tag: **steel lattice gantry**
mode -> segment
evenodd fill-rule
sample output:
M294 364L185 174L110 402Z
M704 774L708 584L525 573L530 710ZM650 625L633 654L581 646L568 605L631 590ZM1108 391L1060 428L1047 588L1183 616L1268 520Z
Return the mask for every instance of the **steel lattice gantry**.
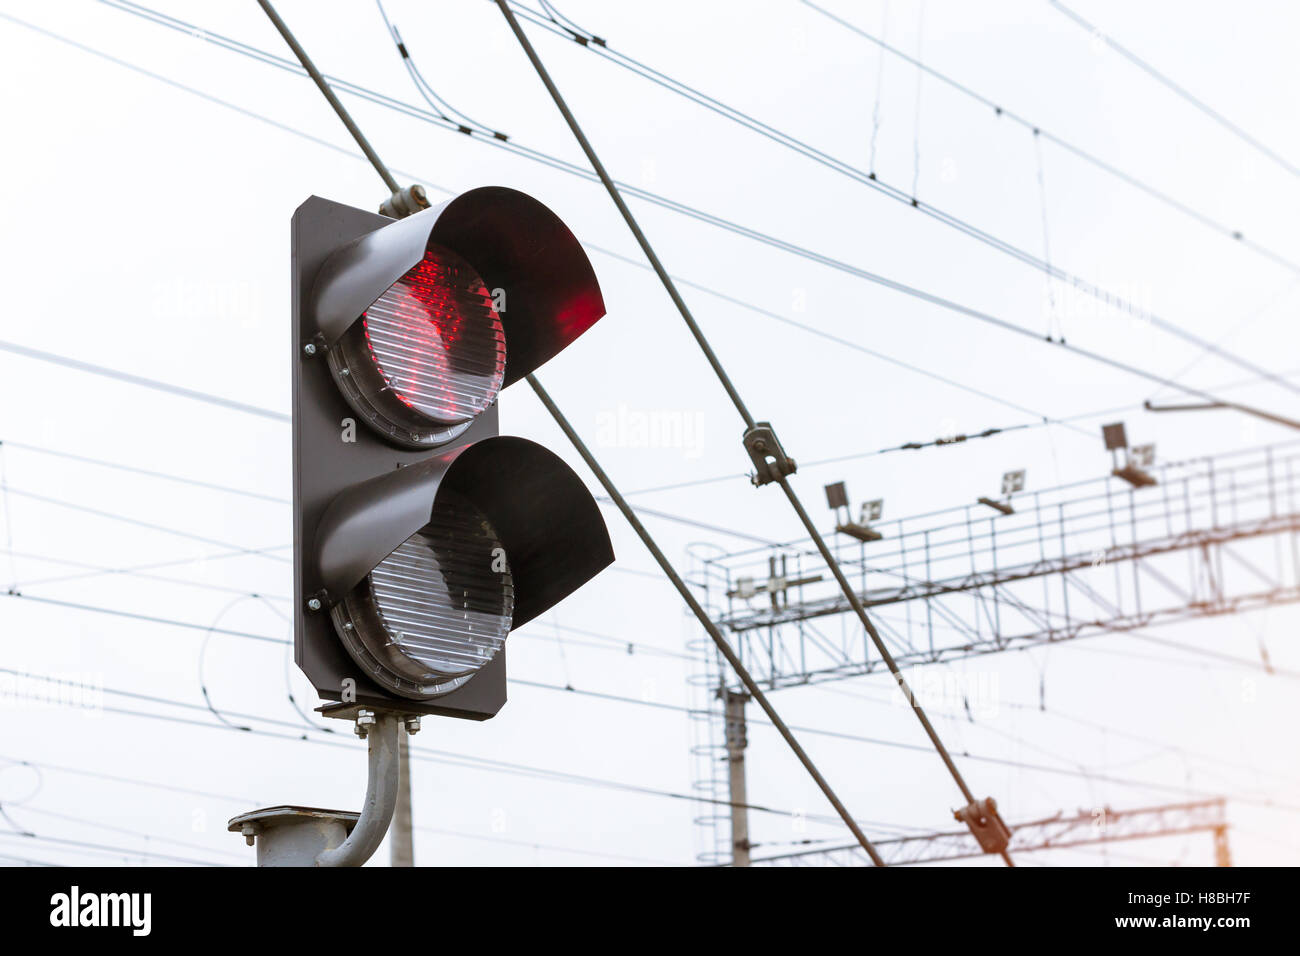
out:
M1101 808L1069 815L1061 813L1051 817L1014 825L1010 852L1015 854L1208 832L1213 834L1214 861L1216 866L1230 866L1224 800L1220 798L1194 802L1124 810ZM962 860L986 856L968 830L964 830L877 840L872 842L888 865L905 865ZM857 844L753 858L752 865L789 866L870 866L871 861Z
M988 501L887 522L873 521L864 542L845 534L834 534L836 555L901 667L908 667L1061 643L1088 636L1134 632L1150 626L1259 609L1300 601L1300 441L1157 466L1150 471L1155 482L1138 487L1116 474L1040 491L1014 493L990 506ZM838 680L886 669L810 542L728 553L692 549L692 581L705 606L757 680L773 689ZM746 815L731 791L744 776L744 707L727 707L739 691L707 642L696 642L706 667L695 676L695 789L708 799L697 820L704 842L699 855L704 863L743 863L750 858ZM717 811L721 800L733 803L729 814Z
M1159 466L1154 485L1138 488L1113 475L1047 490L1012 495L1009 514L976 504L874 525L879 541L859 542L837 534L837 556L902 666L939 662L1135 629L1192 618L1235 613L1300 600L1300 442ZM867 674L884 667L836 588L810 545L797 544L712 557L697 564L696 574L716 618L755 677L775 688Z

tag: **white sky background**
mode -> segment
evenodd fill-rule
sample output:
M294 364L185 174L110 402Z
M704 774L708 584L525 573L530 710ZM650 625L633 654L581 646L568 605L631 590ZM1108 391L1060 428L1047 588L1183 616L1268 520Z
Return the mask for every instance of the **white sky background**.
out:
M5 2L2 12L340 147L332 150L4 19L0 23L5 340L288 412L289 216L309 194L373 209L386 193L312 83L103 4ZM46 766L0 769L0 797L13 820L36 834L235 864L253 859L224 821L244 809L283 803L356 808L364 789L364 749L339 722L341 749L295 740L305 730L286 698L285 649L218 635L208 642L203 678L216 707L294 724L252 723L281 738L226 730L206 712L106 695L105 706L192 719L203 727L117 714L11 707L0 755ZM614 177L1047 333L1044 275L532 27L532 38ZM884 21L889 41L970 87L1296 261L1300 182L1038 1L894 3ZM1113 637L1055 648L1045 657L1047 715L1005 706L988 721L937 720L950 748L1299 804L1294 683ZM212 555L223 548L33 500L32 493L254 549L290 543L290 507L50 457L9 445L2 458L9 490L0 579L34 595L287 638L291 565L265 556L182 564L155 573L230 589L230 593L122 575L33 583L78 572L28 554L115 567ZM1054 417L1141 403L1157 386L636 201L632 207L671 272ZM879 50L794 1L606 4L565 0L559 9L618 49L857 166L868 164ZM1044 142L1051 260L1273 370L1297 367L1297 277ZM746 469L740 422L652 273L592 252L610 314L540 375L619 485L631 490ZM695 290L682 290L757 418L770 419L795 458L809 460L1029 421L1031 417L838 346ZM289 426L0 352L0 438L284 497L291 495ZM415 823L417 863L691 862L699 846L690 803L468 766L461 760L415 764ZM918 150L918 196L1036 254L1044 235L1032 134L934 81L923 80L916 124L917 70L885 57L875 164L881 179L910 190ZM1297 12L1287 3L1078 2L1077 10L1285 156L1300 158ZM685 659L617 648L620 641L679 654L698 630L617 513L608 510L619 565L510 640L510 676L674 704L690 703ZM485 724L428 719L414 746L685 793L692 787L691 728L684 714L515 685L505 711ZM1058 427L801 471L795 486L825 526L823 483L844 478L855 501L883 496L888 518L933 510L994 493L1003 470L1027 468L1030 490L1101 475L1110 467L1096 428L1114 415L1083 420L1094 439ZM583 164L583 157L493 4L394 0L386 6L430 84L457 108L524 143ZM89 677L105 686L200 705L200 632L0 597L4 668ZM510 184L547 202L584 241L639 259L633 240L600 187L348 96L344 102L399 179L452 189ZM959 798L936 756L805 735L803 742L857 817L893 828L948 829ZM277 8L323 71L421 106L373 4L282 1ZM975 792L996 795L1008 821L1109 804L1117 808L1178 801L1176 794L960 760ZM800 536L779 491L737 481L639 496L637 503L771 539ZM1058 292L1058 309L1069 341L1167 375L1197 359L1196 346ZM1293 438L1293 432L1227 412L1161 416L1124 412L1132 442L1154 441L1166 461ZM791 722L916 743L924 738L906 709L817 689L773 695ZM1260 633L1278 667L1300 667L1294 608L1175 627L1162 635L1254 659ZM750 728L750 800L815 816L832 812L772 730ZM1297 814L1230 803L1237 863L1295 863L1300 852ZM282 56L290 55L255 3L156 3L156 8ZM700 422L700 441L681 448L642 448L600 426L621 409ZM544 442L588 475L528 389L502 396L503 431ZM1121 846L1110 862L1209 863L1210 836ZM1039 670L1020 655L979 660L1006 701L1037 704ZM0 833L0 854L58 862L120 862L122 858ZM841 827L755 813L752 838L763 843L846 835ZM662 547L683 565L693 540L737 550L744 540L651 519ZM1187 383L1215 387L1250 375L1210 356L1186 375ZM1258 384L1230 395L1293 416L1294 394ZM883 5L825 0L830 9L879 35ZM1052 716L1054 710L1169 743L1164 750ZM885 701L890 684L879 676L833 685ZM66 767L204 792L202 796L69 773ZM1035 862L1096 864L1100 853L1057 852ZM292 689L304 708L316 702L295 668Z

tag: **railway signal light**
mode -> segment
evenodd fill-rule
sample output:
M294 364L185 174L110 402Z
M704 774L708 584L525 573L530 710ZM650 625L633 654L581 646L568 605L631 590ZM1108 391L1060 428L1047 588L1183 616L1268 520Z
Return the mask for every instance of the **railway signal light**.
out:
M560 220L541 203L515 190L486 186L397 220L312 196L293 215L293 356L295 659L322 698L348 704L481 719L493 716L505 702L505 640L510 631L550 608L612 562L613 552L597 504L578 477L553 452L525 439L497 435L497 395L569 345L605 313L599 287L582 247Z

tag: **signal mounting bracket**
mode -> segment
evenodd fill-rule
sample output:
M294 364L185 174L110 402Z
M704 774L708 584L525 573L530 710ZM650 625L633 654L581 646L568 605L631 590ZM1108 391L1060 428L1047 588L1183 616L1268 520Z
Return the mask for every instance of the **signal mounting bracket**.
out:
M420 709L384 703L367 703L328 701L313 709L323 717L346 720L355 722L364 711L377 715L391 716L403 722L409 719L426 715Z
M794 460L786 455L769 422L758 422L745 431L743 438L744 446L755 467L755 473L751 478L754 485L759 486L778 480L795 472L797 467Z

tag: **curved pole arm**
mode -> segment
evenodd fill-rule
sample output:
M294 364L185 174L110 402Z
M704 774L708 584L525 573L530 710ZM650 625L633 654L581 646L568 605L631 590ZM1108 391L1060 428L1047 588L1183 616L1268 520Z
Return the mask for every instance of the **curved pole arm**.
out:
M338 846L321 851L316 858L316 865L323 867L348 867L361 866L370 858L382 842L393 818L397 799L399 776L398 737L403 725L401 717L379 712L367 734L368 754L368 786L360 817L346 840Z

